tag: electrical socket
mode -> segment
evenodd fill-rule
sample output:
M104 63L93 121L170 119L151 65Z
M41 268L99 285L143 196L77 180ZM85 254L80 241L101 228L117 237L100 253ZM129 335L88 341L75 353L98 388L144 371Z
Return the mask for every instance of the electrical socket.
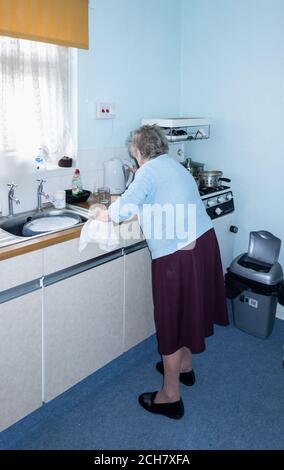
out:
M101 103L97 103L97 111L96 115L97 119L113 119L115 116L115 104L110 102L99 102Z

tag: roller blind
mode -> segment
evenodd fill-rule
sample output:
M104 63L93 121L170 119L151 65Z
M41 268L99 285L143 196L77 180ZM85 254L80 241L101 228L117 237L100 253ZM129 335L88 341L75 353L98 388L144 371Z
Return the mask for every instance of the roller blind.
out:
M88 49L88 0L0 0L0 35L51 43L60 45Z

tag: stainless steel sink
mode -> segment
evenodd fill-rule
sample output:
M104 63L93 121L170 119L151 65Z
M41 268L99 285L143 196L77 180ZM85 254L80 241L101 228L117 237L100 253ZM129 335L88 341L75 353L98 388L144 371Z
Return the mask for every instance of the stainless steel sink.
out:
M0 221L0 229L6 233L22 240L25 239L37 236L42 236L48 233L61 231L76 226L81 225L87 221L87 211L82 210L66 209L59 210L52 208L45 208L42 212L35 211L31 211L9 217L3 217ZM46 222L51 221L55 221L60 219L60 229L55 229L34 231L32 227L37 225L38 221L43 222L47 226ZM63 221L68 219L69 225L65 227Z

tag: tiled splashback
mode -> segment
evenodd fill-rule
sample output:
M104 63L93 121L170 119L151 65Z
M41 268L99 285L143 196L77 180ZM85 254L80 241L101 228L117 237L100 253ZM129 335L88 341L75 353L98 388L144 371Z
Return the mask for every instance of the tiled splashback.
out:
M71 188L72 176L74 167L80 168L83 185L84 188L92 191L98 187L103 185L103 163L110 158L129 158L127 150L124 146L117 148L111 148L87 150L82 150L78 151L78 157L75 165L74 163L72 168L57 168L40 171L35 170L24 174L20 172L17 174L6 177L1 177L0 182L0 211L2 207L2 215L8 215L8 190L6 183L13 181L19 185L15 191L15 195L20 201L20 206L14 204L14 213L18 213L36 208L37 202L37 179L41 177L46 180L43 190L51 196L55 190L62 189L67 189Z

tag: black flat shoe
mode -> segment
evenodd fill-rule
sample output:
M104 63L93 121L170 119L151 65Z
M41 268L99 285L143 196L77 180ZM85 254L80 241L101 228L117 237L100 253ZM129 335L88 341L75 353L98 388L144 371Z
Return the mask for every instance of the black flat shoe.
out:
M182 399L178 401L171 403L163 403L159 404L153 403L158 391L152 392L144 393L139 396L138 400L141 406L146 410L152 413L164 415L172 419L179 419L183 417L184 413L184 407Z
M181 383L182 383L187 386L191 386L194 385L195 381L195 374L193 370L189 372L180 373L180 377L179 378ZM163 376L164 372L163 362L161 361L156 364L156 368Z

